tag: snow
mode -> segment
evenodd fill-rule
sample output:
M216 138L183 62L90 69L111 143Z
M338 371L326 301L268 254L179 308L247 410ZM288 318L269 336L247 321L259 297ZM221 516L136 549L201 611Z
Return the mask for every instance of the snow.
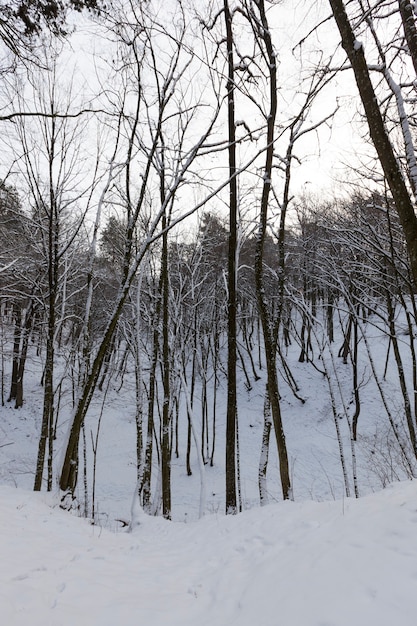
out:
M397 484L381 492L361 498L328 502L284 502L246 511L237 516L211 515L192 523L172 523L159 518L143 517L142 523L132 532L113 532L97 527L54 506L52 497L6 486L0 486L0 612L2 624L17 626L115 625L192 626L226 625L249 626L353 626L414 626L417 583L417 480Z
M104 626L145 624L163 626L414 626L417 585L417 480L396 482L406 477L387 437L390 428L371 371L365 340L360 343L361 412L357 450L360 499L346 498L327 381L310 363L298 363L299 348L294 344L288 348L287 360L300 384L301 403L282 381L281 402L296 502L281 502L277 452L272 439L268 470L269 506L259 507L258 470L262 436L265 370L258 367L261 378L245 390L243 374L239 373L239 437L243 512L236 516L224 516L224 432L226 385L222 378L218 390L217 433L214 466L203 466L207 501L204 517L199 520L201 477L194 445L192 460L193 476L186 476L184 419L180 422L179 458L172 458L173 522L141 514L139 525L130 532L116 520L129 520L132 496L136 480L134 376L127 370L122 391L117 375L110 381L108 395L97 393L85 423L89 497L92 491L92 445L104 401L96 458L95 510L97 523L59 509L57 494L31 492L42 412L41 357L36 356L36 346L31 346L25 377L25 405L16 411L10 402L0 408L0 623L9 626ZM366 332L377 374L382 377L389 338L372 324ZM391 355L384 386L390 409L396 420L402 419L398 380ZM328 367L333 366L350 415L351 368L327 353ZM71 393L63 390L54 456L59 459L71 407ZM347 420L341 409L339 422L350 482L352 477ZM404 363L408 377L413 371L406 357L408 337L404 336ZM84 504L80 469L79 501ZM339 330L334 352L341 346ZM6 369L6 388L11 373Z
M295 501L341 499L346 493L341 466L335 424L332 414L328 384L322 374L307 363L298 363L299 347L294 343L288 348L287 361L300 387L299 394L304 403L295 397L284 381L280 380L281 404ZM113 531L119 528L118 519L129 519L133 492L136 481L135 375L131 366L124 377L123 388L119 377L115 373L109 384L109 393L96 393L86 420L85 432L89 505L88 515L91 515L91 497L95 478L95 520ZM410 477L405 471L370 366L366 344L363 340L360 344L359 371L358 376L361 381L361 409L356 446L358 484L360 496L377 491L391 482ZM24 385L25 403L17 412L9 402L0 407L0 483L32 490L42 413L43 388L40 383L43 367L42 355L37 357L36 346L30 346ZM252 389L246 389L242 370L238 372L238 410L242 507L246 509L259 506L258 469L261 450L266 369L256 364L260 380L252 381ZM193 474L189 477L186 472L185 453L187 420L179 419L179 457L172 456L172 515L175 522L195 521L199 515L202 480L196 450L200 447L193 444L191 463ZM204 487L206 491L205 513L223 513L225 504L224 452L225 446L226 381L221 376L217 391L216 446L213 466L205 465ZM392 353L386 377L382 380L388 345L388 336L369 324L367 341L374 360L374 367L384 386L387 405L402 432L406 433L400 390ZM72 409L72 389L63 386L54 457L54 473L55 479ZM270 503L282 500L276 445L272 433L268 467L267 486ZM355 405L351 403L352 369L335 356L333 360L348 413L352 414ZM351 491L353 494L350 434L342 403L339 397L340 420L338 424L341 434ZM413 373L406 344L408 339L404 336L404 364L408 381ZM195 429L201 434L201 409L198 402L195 407ZM83 466L80 473L78 498L82 506L84 501ZM337 337L333 350L336 355L342 341L340 333L336 328ZM6 391L10 380L10 360L6 360ZM92 448L99 427L95 461ZM153 470L154 481L159 476L156 460ZM212 406L212 389L208 388L208 404ZM185 414L186 406L183 398L180 413ZM58 360L57 369L65 367ZM97 420L102 411L100 427ZM324 361L318 361L319 368Z

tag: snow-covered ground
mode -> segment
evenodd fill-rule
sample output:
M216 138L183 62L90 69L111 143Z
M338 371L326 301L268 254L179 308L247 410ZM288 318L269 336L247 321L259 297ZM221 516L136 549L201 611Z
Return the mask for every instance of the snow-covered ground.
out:
M171 523L159 518L144 517L142 523L132 532L112 533L53 507L51 497L5 486L0 487L0 620L6 626L104 626L145 624L155 626L350 626L414 626L416 622L417 574L417 481L399 484L365 498L325 502L280 503L247 511L233 518L212 514L195 523Z
M239 435L242 514L224 517L224 458L225 380L221 381L218 394L216 449L213 467L205 465L207 498L204 518L199 520L200 477L194 448L192 460L193 476L186 476L184 419L180 422L179 457L172 460L172 495L174 523L142 514L140 524L129 533L119 520L129 521L136 470L134 400L135 393L132 372L127 371L122 389L119 380L111 379L108 394L97 392L85 425L88 495L91 500L93 481L93 447L97 449L95 481L95 524L60 509L56 493L32 493L35 464L42 412L41 361L31 349L25 374L25 404L17 411L10 402L0 407L0 623L9 626L104 626L145 624L151 626L414 626L416 622L417 572L417 481L403 481L405 474L388 437L390 430L362 343L360 357L361 411L355 448L360 499L347 498L327 380L308 363L298 363L298 348L289 349L288 362L300 387L302 402L282 383L281 403L296 502L281 502L277 453L272 434L268 474L269 505L259 509L258 472L263 422L264 370L248 392L241 377L239 385ZM347 417L353 413L351 369L335 357L333 391L338 393L338 416L350 488L353 495L353 468ZM372 351L393 417L401 424L403 412L397 376L392 357L384 379L388 338L371 328ZM72 401L69 389L62 394L55 446L55 462L57 466ZM82 463L79 498L83 504ZM11 380L6 361L5 385ZM408 380L412 373L409 364L405 362Z
M298 394L305 402L298 400L285 383L281 382L281 404L295 501L342 499L346 494L340 459L340 454L327 380L311 364L298 362L299 349L294 343L289 350L287 359L299 388ZM118 529L117 519L129 520L136 473L136 440L134 375L132 366L125 374L123 388L119 378L112 378L107 392L96 392L85 425L85 444L88 461L87 480L90 515L93 484L93 446L96 450L94 486L96 522L110 529ZM361 408L358 425L358 439L355 445L358 487L361 496L380 489L390 482L407 478L372 374L363 341L360 345L359 369ZM36 356L36 349L31 347L24 379L25 402L21 409L15 410L12 402L0 407L0 483L32 490L42 413L43 389L40 383L43 369L42 356ZM259 507L258 470L262 437L265 382L265 369L258 369L260 380L252 381L252 389L247 390L243 373L239 371L239 405L238 410L242 509ZM172 512L174 521L193 521L198 518L200 491L200 477L194 442L192 449L192 477L186 473L186 421L184 404L179 425L179 456L172 456ZM206 496L206 513L223 513L225 504L224 455L225 451L226 381L222 378L217 392L216 443L214 466L205 465ZM351 495L353 493L353 474L349 427L344 412L341 394L348 414L353 414L351 364L344 365L336 353L342 341L340 332L334 345L334 367L338 377L338 384L333 378L332 385L340 416L338 420ZM404 424L399 428L406 432L404 413L394 361L391 350L390 365L383 381L387 401L395 420ZM61 399L55 451L55 476L58 467L72 404L71 389L64 387ZM275 440L272 432L268 470L268 490L270 503L282 500ZM368 333L375 365L382 380L389 338L370 326ZM84 497L82 449L78 498L83 506ZM7 393L10 377L10 360L5 360L5 388ZM412 366L405 360L408 381L411 389ZM198 404L195 413L197 433L200 431ZM153 473L155 481L159 470L155 460ZM316 359L320 369L323 361Z

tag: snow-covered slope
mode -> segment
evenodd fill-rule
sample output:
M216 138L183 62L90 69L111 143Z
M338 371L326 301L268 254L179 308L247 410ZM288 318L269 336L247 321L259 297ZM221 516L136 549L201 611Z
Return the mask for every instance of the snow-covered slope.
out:
M132 532L111 533L54 507L51 495L33 493L5 486L0 486L0 621L6 626L94 626L136 625L167 626L361 626L415 626L416 620L417 574L417 481L395 484L379 493L362 498L328 502L285 502L247 511L235 517L211 515L192 523L171 523L159 518L142 517L142 523Z

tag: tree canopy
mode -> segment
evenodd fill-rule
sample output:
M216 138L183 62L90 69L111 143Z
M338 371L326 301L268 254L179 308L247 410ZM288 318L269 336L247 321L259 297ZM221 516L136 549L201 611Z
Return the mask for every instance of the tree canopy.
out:
M101 0L11 0L0 3L0 38L12 53L20 56L25 46L30 45L34 38L45 29L58 36L64 36L68 33L67 16L70 10L78 12L85 10L99 12L102 5Z

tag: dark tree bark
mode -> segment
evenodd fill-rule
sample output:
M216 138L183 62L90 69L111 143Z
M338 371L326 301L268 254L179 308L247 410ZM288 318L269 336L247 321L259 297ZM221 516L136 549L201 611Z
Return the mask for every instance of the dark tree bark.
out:
M264 2L260 0L258 3L261 35L265 45L266 56L268 60L270 97L270 109L267 118L267 147L266 151L260 212L260 220L256 246L255 265L255 279L258 304L262 326L264 341L269 397L279 458L280 473L283 497L288 500L292 496L287 449L282 420L276 363L276 345L267 297L265 292L264 277L264 250L267 231L267 223L273 161L275 130L275 125L277 110L277 63L265 10Z
M411 445L415 456L417 459L417 438L415 425L412 412L410 399L407 387L406 374L400 350L395 323L395 310L391 294L387 288L386 293L386 300L387 306L389 327L391 340L399 378L400 386L404 403L404 411L407 423Z
M356 309L355 319L353 321L353 346L351 355L353 382L353 389L355 409L352 419L352 431L353 441L357 441L357 428L361 407L358 377L358 345L359 341L358 332L358 327L359 305Z
M237 224L237 194L235 129L234 68L232 17L227 0L224 0L224 12L226 31L227 59L228 71L227 89L228 109L228 137L229 145L228 149L229 163L229 235L228 258L228 350L227 373L228 381L227 400L226 437L226 514L237 514L236 461L236 431L237 409L236 374L237 348L237 328L236 315L237 299L236 288Z
M165 213L162 219L162 228L163 232L162 241L161 275L162 291L162 361L163 395L162 420L161 447L161 469L162 491L162 508L163 516L167 519L171 519L171 421L170 372L171 368L170 361L169 324L169 267L168 244L168 233L167 228L169 221L169 216ZM161 165L160 176L160 195L161 205L165 205L165 177L164 146L162 145L160 156Z
M417 75L417 30L415 20L414 8L413 7L414 3L410 2L410 0L398 0L399 8L405 36L416 75Z
M48 148L49 174L49 206L41 207L48 217L48 245L47 249L48 279L47 324L46 358L44 380L44 400L41 431L39 442L34 487L35 491L41 491L46 448L48 442L48 472L47 485L48 491L52 489L53 426L54 414L54 364L56 320L56 305L58 288L59 264L59 209L54 186L54 178L53 171L56 154L56 140L57 136L56 121L52 118L50 132L50 144ZM54 110L53 102L50 109Z
M30 334L33 323L34 309L34 304L32 299L28 305L26 310L20 337L21 344L20 347L20 352L18 360L18 366L16 371L15 388L15 409L19 408L23 406L23 380L26 362Z
M142 501L144 510L149 513L151 512L151 487L154 431L154 415L156 391L156 372L159 355L159 337L158 328L161 311L161 298L158 296L155 313L153 320L153 343L152 358L149 375L148 409L147 422L147 429L144 462L142 490ZM160 276L159 289L162 287Z
M353 317L350 313L347 325L346 331L343 331L344 338L343 343L339 351L338 356L343 358L343 363L347 365L347 361L350 351L351 335L352 333Z
M333 318L334 310L334 295L329 287L327 290L326 317L327 323L327 331L330 344L334 342L334 322Z
M13 350L12 363L11 386L7 402L10 402L16 399L17 391L17 384L19 364L20 343L22 328L21 329L22 321L21 305L15 302L13 305L14 321L14 331Z

